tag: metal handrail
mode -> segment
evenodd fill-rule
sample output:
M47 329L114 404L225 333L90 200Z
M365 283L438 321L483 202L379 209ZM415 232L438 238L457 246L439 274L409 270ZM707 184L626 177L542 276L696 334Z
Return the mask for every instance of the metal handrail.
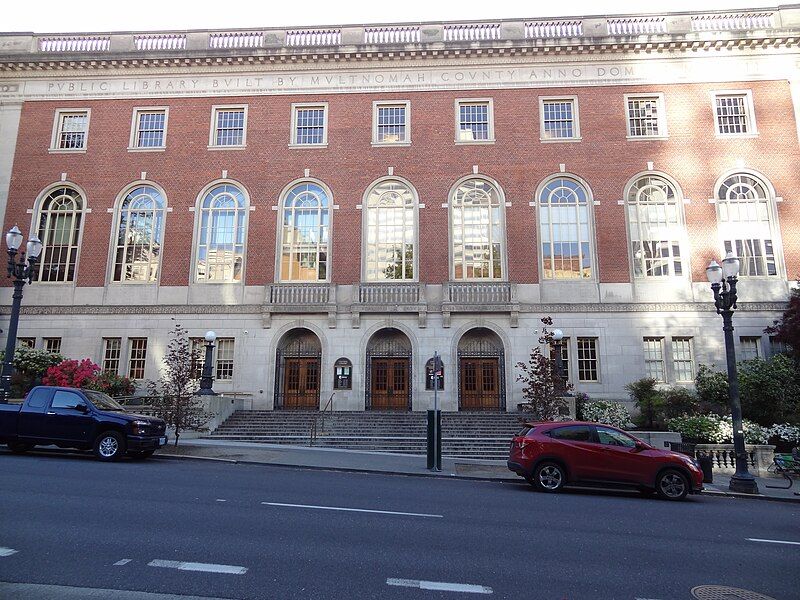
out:
M333 399L335 395L335 391L330 397L323 408L317 416L315 416L310 425L310 433L309 446L313 446L316 441L318 432L324 432L325 422L325 414L329 408L332 415L333 411Z

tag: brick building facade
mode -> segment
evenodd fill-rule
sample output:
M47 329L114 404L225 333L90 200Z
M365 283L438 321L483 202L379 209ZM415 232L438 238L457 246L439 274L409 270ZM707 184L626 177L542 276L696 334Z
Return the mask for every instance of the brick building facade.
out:
M671 384L690 384L698 364L723 362L721 329L704 270L730 248L742 257L741 300L736 322L740 354L765 356L775 350L762 330L776 318L800 269L798 186L800 87L796 46L800 9L789 7L761 13L727 13L290 30L65 36L0 34L0 205L6 226L38 233L46 245L38 281L26 289L19 337L136 377L155 378L174 318L199 337L210 328L220 337L216 390L240 393L258 408L320 406L335 392L335 409L428 409L432 394L427 362L436 350L444 357L444 409L515 408L522 397L514 363L526 359L545 314L564 332L566 366L576 389L595 397L624 398L623 385L648 374Z

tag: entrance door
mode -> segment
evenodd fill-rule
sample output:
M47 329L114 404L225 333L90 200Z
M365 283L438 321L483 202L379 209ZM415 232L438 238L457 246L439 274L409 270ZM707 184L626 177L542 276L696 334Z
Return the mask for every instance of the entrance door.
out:
M288 409L308 409L315 410L319 409L320 363L319 358L313 357L286 357L284 368L284 407Z
M408 410L409 362L407 358L373 358L371 368L371 409L376 410Z
M500 410L499 359L495 357L489 358L462 358L460 362L461 410Z

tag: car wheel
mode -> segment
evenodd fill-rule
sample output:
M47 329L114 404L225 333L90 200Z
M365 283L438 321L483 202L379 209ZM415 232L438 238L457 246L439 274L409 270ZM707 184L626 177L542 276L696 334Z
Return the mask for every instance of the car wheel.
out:
M558 463L545 461L539 464L534 470L533 479L534 485L538 490L551 493L560 491L566 482L566 474L564 468Z
M17 442L13 442L7 444L12 453L19 454L25 453L34 448L34 444L29 444Z
M108 431L99 435L94 444L94 453L97 458L103 461L114 461L119 459L125 452L125 439L121 434L115 431Z
M128 452L129 456L136 460L141 460L149 458L154 454L154 450L149 450L147 451L134 451Z
M669 500L683 500L687 495L689 491L689 482L686 476L680 472L675 470L667 470L658 475L656 485L656 489L659 496L664 499Z

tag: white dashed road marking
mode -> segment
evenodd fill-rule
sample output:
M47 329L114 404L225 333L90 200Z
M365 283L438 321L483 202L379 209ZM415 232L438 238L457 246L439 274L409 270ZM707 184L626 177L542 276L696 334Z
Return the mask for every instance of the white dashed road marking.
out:
M213 564L154 559L147 565L153 567L169 568L187 571L196 571L216 573L242 575L247 572L247 568L240 566Z
M10 556L18 552L18 551L13 549L4 547L0 547L0 557L5 557Z
M226 499L216 499L216 502L226 502Z
M123 566L133 561L131 560L133 559L122 559L112 564L115 566Z
M403 579L387 578L386 583L391 586L410 587L426 590L439 591L445 591L465 593L486 594L493 594L492 588L478 585L428 581Z
M773 540L769 539L749 538L745 538L749 541L767 543L781 544L790 545L796 545L800 546L800 542L795 541L791 541Z
M379 514L407 516L435 518L443 518L443 515L435 514L417 513L364 509L324 506L312 505L294 504L266 502L260 504L269 506L286 507L324 510Z

